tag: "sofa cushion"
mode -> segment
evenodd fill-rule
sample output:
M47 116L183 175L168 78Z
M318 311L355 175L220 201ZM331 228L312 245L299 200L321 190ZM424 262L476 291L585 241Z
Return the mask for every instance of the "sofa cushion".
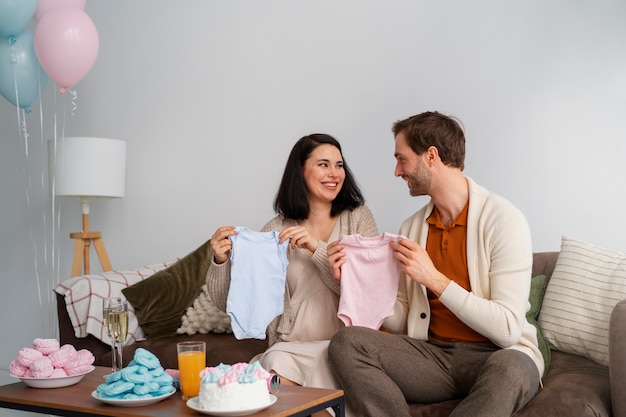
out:
M543 299L547 285L547 279L545 275L540 275L532 278L529 300L531 306L526 315L527 320L537 329L538 346L545 362L544 376L549 368L551 359L551 352L549 344L546 339L540 326L538 321L538 317L541 309Z
M203 334L208 334L209 332L218 333L232 333L231 322L230 316L216 307L211 298L206 284L203 284L201 292L193 302L192 306L187 309L185 314L182 318L181 327L177 329L177 333L190 335L198 333Z
M202 245L172 265L148 278L122 290L124 295L134 308L138 320L146 337L155 337L175 334L181 323L181 318L187 309L198 295L206 279L206 273L210 264L212 254L209 240Z
M563 237L559 256L553 273L547 287L539 317L539 323L549 344L559 351L585 356L603 365L608 366L608 333L610 312L619 300L626 298L626 254L609 250L567 237Z
M76 338L84 338L90 335L109 345L110 339L104 329L102 318L102 298L121 296L123 289L145 279L159 271L164 269L170 264L162 263L129 270L120 270L84 275L70 278L62 282L55 288L55 292L64 297L64 304ZM144 334L131 305L129 311L128 336L126 343L131 343L144 338Z

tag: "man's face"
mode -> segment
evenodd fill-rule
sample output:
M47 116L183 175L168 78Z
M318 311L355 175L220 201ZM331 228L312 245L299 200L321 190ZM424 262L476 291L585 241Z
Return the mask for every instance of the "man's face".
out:
M394 176L401 177L407 182L411 196L420 196L428 194L431 185L432 175L425 163L423 159L423 155L418 155L412 150L408 144L404 133L400 132L395 139L395 157L397 161Z

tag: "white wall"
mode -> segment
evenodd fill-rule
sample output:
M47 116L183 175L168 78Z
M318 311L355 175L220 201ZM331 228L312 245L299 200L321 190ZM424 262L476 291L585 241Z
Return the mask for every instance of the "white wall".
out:
M626 140L626 2L619 0L580 1L568 0L505 2L496 0L431 2L418 0L224 1L109 0L88 2L86 11L99 29L100 49L96 65L76 87L76 100L51 83L31 113L23 118L29 145L26 149L15 107L5 100L0 103L0 256L2 291L0 368L6 368L18 349L38 337L51 337L54 328L52 287L69 275L73 247L68 233L80 230L80 208L76 200L60 200L53 206L47 194L45 139L55 136L103 136L128 141L127 193L124 199L97 201L91 204L90 229L102 231L114 268L128 268L180 257L204 242L219 225L230 224L258 228L273 215L271 204L288 152L297 138L317 130L337 136L382 230L396 232L400 222L426 202L409 197L404 181L393 177L393 140L390 129L394 121L429 109L459 116L467 134L466 173L482 184L514 201L528 216L536 251L558 250L562 234L615 250L626 251L621 211L625 205Z

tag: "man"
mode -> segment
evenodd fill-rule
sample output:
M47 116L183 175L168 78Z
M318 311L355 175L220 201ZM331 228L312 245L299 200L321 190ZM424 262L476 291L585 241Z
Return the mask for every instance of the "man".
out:
M406 180L411 196L429 195L432 201L402 223L399 233L408 238L391 244L395 257L400 264L401 274L394 314L383 322L387 332L358 327L345 327L332 338L329 348L329 360L350 404L365 416L410 416L407 402L433 403L458 398L463 398L451 416L510 416L525 405L537 392L545 363L538 348L536 329L526 319L531 279L532 251L529 227L523 214L508 201L488 191L464 175L465 140L463 130L455 119L436 112L425 112L395 123L392 129L395 137L396 176ZM342 246L335 242L328 249L329 261L337 278L341 275L340 267L347 261Z

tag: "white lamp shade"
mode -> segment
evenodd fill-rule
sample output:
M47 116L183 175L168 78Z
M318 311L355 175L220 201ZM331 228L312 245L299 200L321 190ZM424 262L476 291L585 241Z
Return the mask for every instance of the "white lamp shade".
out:
M126 142L117 139L86 137L67 137L48 141L48 156L51 192L58 196L103 197L124 197L125 191Z

